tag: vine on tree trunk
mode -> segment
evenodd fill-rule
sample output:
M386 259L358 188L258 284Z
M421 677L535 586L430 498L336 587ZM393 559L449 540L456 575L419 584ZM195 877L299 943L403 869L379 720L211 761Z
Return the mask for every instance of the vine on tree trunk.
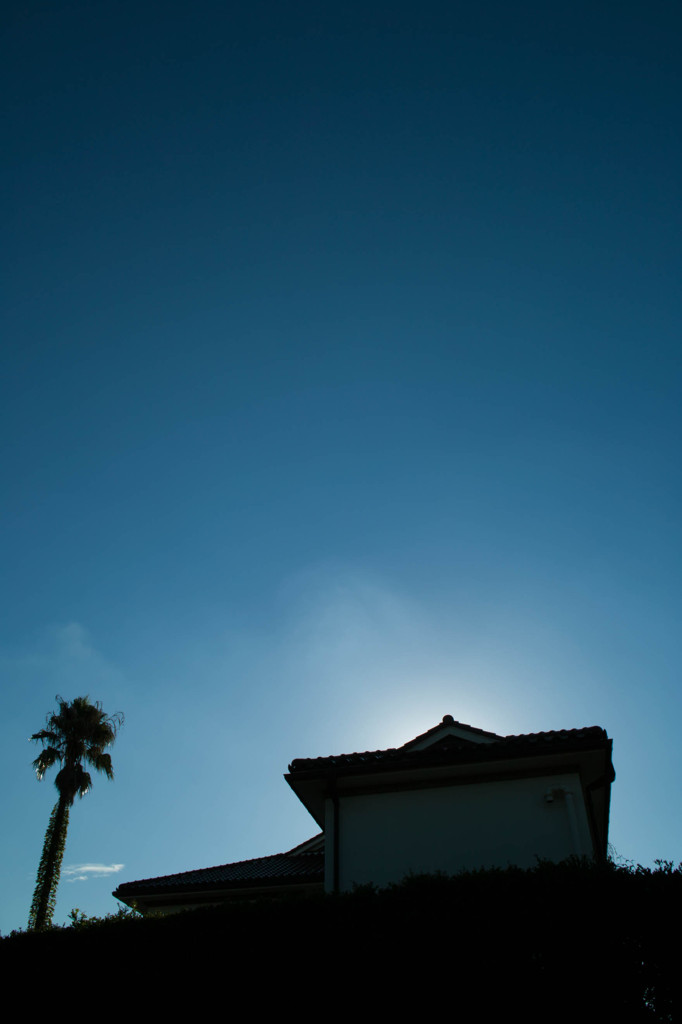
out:
M40 930L51 926L55 907L57 890L66 840L69 817L69 806L61 797L53 807L46 832L42 854L37 874L37 880L29 916L28 928L34 930Z

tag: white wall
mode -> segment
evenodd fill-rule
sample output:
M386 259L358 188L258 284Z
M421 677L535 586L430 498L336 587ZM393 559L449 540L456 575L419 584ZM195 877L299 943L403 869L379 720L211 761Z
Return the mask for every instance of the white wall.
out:
M592 844L578 775L568 774L556 776L340 797L339 860L339 888L350 889L354 883L374 883L381 886L412 873L443 871L453 874L462 869L511 865L532 867L539 857L558 861L572 854L592 856ZM331 888L332 833L327 831L327 888ZM551 803L545 799L549 789L555 794ZM567 798L561 790L573 795Z

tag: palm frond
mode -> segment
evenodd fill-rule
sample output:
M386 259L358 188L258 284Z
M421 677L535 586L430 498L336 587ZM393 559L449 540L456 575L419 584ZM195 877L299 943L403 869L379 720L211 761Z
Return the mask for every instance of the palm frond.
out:
M38 780L42 780L46 771L53 766L56 762L61 760L61 752L57 749L53 747L46 747L32 763L32 765L36 773Z
M44 750L32 763L39 779L43 778L47 770L59 762L61 768L55 779L55 786L71 806L76 795L83 795L91 788L92 778L83 768L85 762L112 779L114 775L111 757L104 750L113 744L118 730L125 720L122 712L106 715L100 702L91 702L88 696L79 696L69 702L57 695L57 710L46 716L46 727L32 735L31 739L44 745Z
M48 742L54 744L58 744L61 739L61 734L54 730L49 730L43 729L29 737L33 741Z
M81 799L92 788L92 780L90 774L86 771L82 770L79 774L78 794Z
M76 795L83 797L92 786L92 780L90 775L79 762L73 763L67 762L57 775L55 779L55 784L61 795L67 802L69 806L73 805Z
M102 752L101 748L92 746L88 750L86 756L87 761L98 771L104 773L108 778L113 779L114 775L111 757L108 753Z

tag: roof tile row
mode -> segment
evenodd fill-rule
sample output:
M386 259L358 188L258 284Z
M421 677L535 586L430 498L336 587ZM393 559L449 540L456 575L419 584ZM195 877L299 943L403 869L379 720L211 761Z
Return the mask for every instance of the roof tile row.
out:
M569 748L582 749L591 745L600 746L609 742L606 731L599 726L578 729L551 731L530 734L500 737L490 742L478 743L451 735L425 749L415 750L410 743L402 747L313 758L300 758L293 760L289 766L289 773L297 773L358 766L378 767L397 762L416 762L424 764L446 760L452 763L483 760L495 760L504 756L522 756L526 753L537 754L541 748L547 752L565 750Z
M300 881L322 881L324 867L324 855L322 851L307 853L285 853L212 867L130 882L120 885L114 894L122 898L134 891L139 894L171 890L198 891L206 887L214 888L219 884L228 888L234 885L241 887L252 881L254 885L273 884Z

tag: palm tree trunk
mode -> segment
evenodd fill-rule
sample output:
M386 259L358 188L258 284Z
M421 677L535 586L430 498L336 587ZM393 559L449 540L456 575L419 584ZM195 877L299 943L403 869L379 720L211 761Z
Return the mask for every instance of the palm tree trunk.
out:
M61 794L52 811L46 832L28 924L29 929L38 930L51 926L55 906L57 887L59 882L61 866L66 840L69 818L69 804Z

